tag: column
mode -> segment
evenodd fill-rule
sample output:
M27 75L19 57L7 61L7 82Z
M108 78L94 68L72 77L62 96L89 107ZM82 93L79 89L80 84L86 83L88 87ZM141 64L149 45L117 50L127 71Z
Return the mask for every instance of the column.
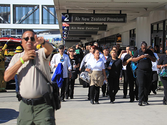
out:
M42 10L43 9L41 3L39 6L39 22L40 26L42 23L42 19L43 15Z
M149 21L149 18L147 17L138 17L137 20L136 26L137 24L136 28L137 26L136 31L136 45L139 49L141 45L142 40L143 41L145 41L148 45L149 47L151 44L151 39L150 41L151 33L151 26L149 25L151 25Z
M10 4L10 24L13 24L13 4Z

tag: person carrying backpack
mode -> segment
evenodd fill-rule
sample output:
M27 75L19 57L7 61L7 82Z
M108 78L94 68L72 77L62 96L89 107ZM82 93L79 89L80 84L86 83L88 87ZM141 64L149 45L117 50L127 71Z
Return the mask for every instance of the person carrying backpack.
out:
M141 48L137 51L136 50L132 59L133 62L138 62L138 66L136 74L137 76L137 81L139 89L138 93L139 95L139 101L138 105L141 106L143 105L143 101L145 105L149 105L148 100L148 96L149 90L148 92L150 85L151 81L152 65L151 61L155 62L156 60L156 59L152 51L148 49L147 48L147 44L144 40L141 44Z

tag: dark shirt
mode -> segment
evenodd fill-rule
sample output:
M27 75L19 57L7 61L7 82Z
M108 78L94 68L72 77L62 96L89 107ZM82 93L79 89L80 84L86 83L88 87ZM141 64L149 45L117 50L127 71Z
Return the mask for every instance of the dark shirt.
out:
M126 54L123 60L123 64L125 62L130 58L132 57L128 54ZM127 64L126 69L128 71L132 71L131 66L131 61Z
M106 63L103 64L105 65L105 69L107 69L112 58L109 54L107 59L106 59ZM106 57L105 58L106 58Z
M119 49L117 53L117 56L119 56L122 50L123 49Z
M114 62L113 63L110 70L109 71L109 77L116 77L116 78L120 77L120 73L122 69L122 60L117 58L116 60L110 60Z
M159 60L157 65L160 65L167 64L167 55L162 55Z
M69 56L70 60L70 62L72 67L72 71L75 71L77 69L73 69L73 65L76 64L74 65L78 65L79 62L78 61L77 57L75 55L73 59L72 60Z
M143 58L139 60L138 63L138 69L146 71L151 71L152 70L152 66L151 59L147 58ZM135 51L134 56L132 57L137 57L145 54L149 54L150 56L155 57L153 52L152 51L148 49L144 52L141 50L141 47L139 50Z
M78 47L78 48L75 49L75 52L77 57L79 61L80 63L83 57L83 53L82 49Z
M89 52L89 50L85 50L85 52L84 56L88 54Z

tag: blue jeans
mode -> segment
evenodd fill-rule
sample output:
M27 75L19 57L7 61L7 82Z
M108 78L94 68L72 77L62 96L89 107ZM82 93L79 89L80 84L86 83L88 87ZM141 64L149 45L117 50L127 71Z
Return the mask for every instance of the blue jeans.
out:
M17 73L14 77L15 81L15 89L18 94L19 92L19 86Z

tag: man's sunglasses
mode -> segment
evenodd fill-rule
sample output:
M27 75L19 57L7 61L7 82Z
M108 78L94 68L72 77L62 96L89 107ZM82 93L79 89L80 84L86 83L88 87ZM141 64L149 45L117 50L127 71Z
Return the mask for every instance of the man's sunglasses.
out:
M75 52L73 51L68 51L71 52Z
M33 37L27 37L23 38L25 41L29 41L27 40L31 39L31 41L35 41L35 38Z

